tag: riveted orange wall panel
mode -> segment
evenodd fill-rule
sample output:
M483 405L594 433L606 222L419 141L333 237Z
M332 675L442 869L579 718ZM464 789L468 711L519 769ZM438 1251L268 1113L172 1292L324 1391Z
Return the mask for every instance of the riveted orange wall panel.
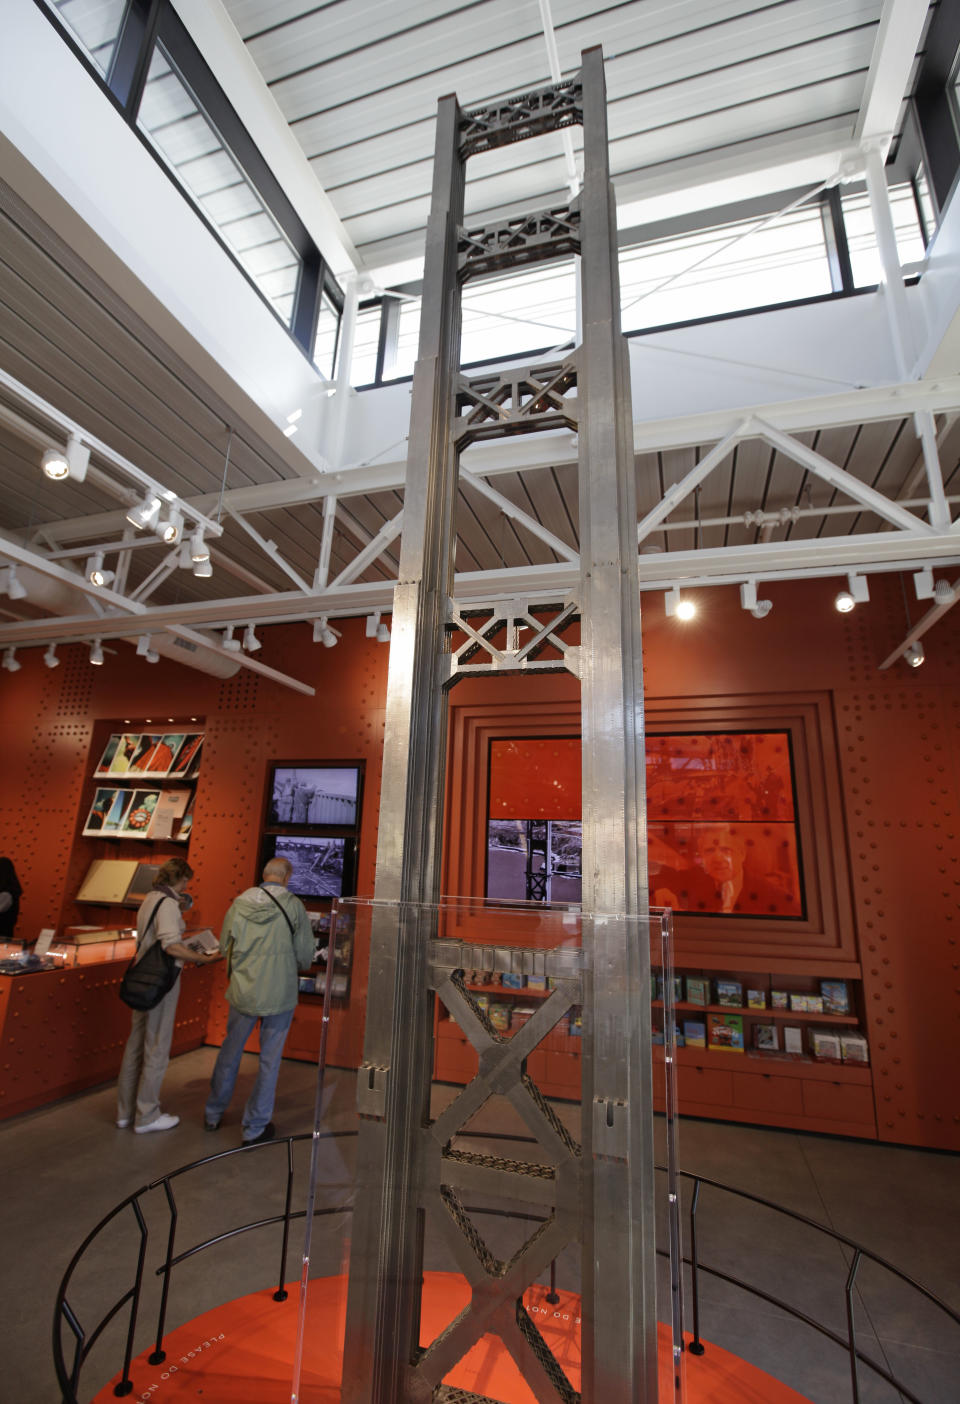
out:
M843 617L831 603L843 580L763 585L774 609L761 621L742 611L734 586L693 592L700 614L688 625L664 616L662 593L643 595L644 671L650 724L732 723L737 717L790 716L804 744L804 863L814 881L815 911L794 928L773 921L724 919L722 941L704 918L678 921L678 944L714 968L747 969L753 954L789 967L798 938L807 938L811 960L862 982L875 1092L875 1134L893 1141L960 1149L960 1088L952 1072L960 1026L960 832L960 610L945 615L924 639L928 660L920 671L876 666L903 637L906 625L899 578L871 577L871 600ZM84 798L90 793L94 729L107 722L199 715L207 738L197 789L196 831L189 848L198 902L194 918L217 927L232 896L254 879L267 763L293 756L366 760L358 891L373 890L388 649L364 636L363 621L346 621L343 641L332 651L311 645L308 624L264 630L260 660L315 685L318 696L308 699L246 671L223 683L165 660L152 667L121 642L102 669L90 668L84 648L63 649L61 668L46 670L39 650L21 650L22 671L0 676L0 721L4 723L5 757L0 773L0 850L13 856L25 888L21 929L30 936L44 926L83 920L72 898L95 841L79 839ZM466 680L452 690L444 891L481 894L489 738L575 736L579 730L579 684L567 674ZM348 1066L359 1061L368 952L357 942L349 1004L334 1013L330 1061ZM290 1051L313 1057L307 1014ZM225 1009L214 994L208 1036L218 1038ZM827 1127L826 1092L809 1116ZM860 1125L865 1087L859 1086L854 1119Z

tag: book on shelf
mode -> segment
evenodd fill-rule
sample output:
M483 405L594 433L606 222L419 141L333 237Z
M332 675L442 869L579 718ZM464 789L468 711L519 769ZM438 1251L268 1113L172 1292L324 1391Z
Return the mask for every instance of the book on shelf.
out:
M686 999L688 1003L705 1007L709 1002L709 981L703 977L686 977Z
M721 1006L738 1007L743 1007L743 987L740 982L728 979L716 979L716 1003Z
M686 1047L706 1048L706 1026L704 1022L697 1020L684 1020L683 1025L683 1033Z
M739 1015L727 1014L710 1014L708 1019L709 1049L744 1052L743 1018Z
M803 1055L803 1041L801 1028L792 1026L788 1026L783 1029L784 1045L784 1051L790 1054L799 1055Z
M509 1004L494 1002L489 1005L487 1012L489 1020L492 1026L499 1031L505 1031L510 1028L511 1008Z
M578 1037L582 1036L582 1009L570 1010L568 1018L568 1032L570 1036Z
M839 1038L835 1033L814 1029L810 1033L811 1051L816 1059L828 1061L841 1061L841 1047Z
M842 1033L839 1037L842 1058L844 1062L863 1064L869 1064L869 1054L867 1040L861 1033Z
M122 903L138 869L138 859L94 859L91 864L77 894L77 902L111 903Z
M770 993L770 1006L772 1009L785 1010L789 1008L789 999L787 991L773 989Z
M767 1006L766 997L766 991L759 989L753 989L747 988L747 1007L756 1010L765 1010Z
M836 1015L848 1015L850 1011L850 1003L848 986L846 980L821 979L820 984L820 989L824 1012Z
M187 787L175 787L161 791L153 812L153 819L150 825L149 835L151 839L167 839L172 837L175 821L182 819L194 791Z
M503 988L516 989L523 989L526 984L526 976L521 973L505 972L501 974L501 984Z
M526 987L532 990L545 991L547 987L545 975L530 974L526 976Z
M806 993L790 993L790 1012L796 1012L818 1014L824 1013L824 1005L822 996L818 994Z
M756 1023L753 1027L753 1045L755 1049L763 1051L779 1051L779 1045L778 1029L775 1024Z

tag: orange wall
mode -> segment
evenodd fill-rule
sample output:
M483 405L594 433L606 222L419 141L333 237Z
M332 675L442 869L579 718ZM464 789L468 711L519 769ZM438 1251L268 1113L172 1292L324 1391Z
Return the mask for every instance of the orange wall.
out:
M712 699L812 699L832 720L833 740L821 764L838 797L828 827L831 860L850 889L846 924L861 962L881 1139L960 1149L960 1091L953 1073L960 1022L960 849L957 827L960 798L960 610L947 615L926 638L928 662L916 673L900 666L881 674L876 665L904 635L904 613L898 578L873 579L870 602L844 618L831 608L840 581L765 585L774 610L761 622L742 611L733 587L696 592L700 615L688 626L664 617L661 595L644 596L644 658L648 702L659 709L699 708ZM0 675L0 714L5 742L0 785L0 851L13 855L25 888L21 933L80 918L69 898L85 865L89 840L78 840L93 763L89 754L95 722L163 716L204 717L207 739L197 792L195 835L190 845L198 919L217 927L233 894L254 880L267 762L288 757L355 758L367 760L359 864L359 892L372 891L378 812L388 649L364 637L363 621L348 621L336 650L312 645L307 624L270 628L258 658L317 687L312 700L245 671L224 684L165 660L152 667L122 643L101 670L88 666L85 648L63 649L60 669L44 669L39 649L22 652L23 670ZM555 735L577 732L577 683L566 675L464 681L450 693L454 719L470 710L532 701ZM329 1057L337 1064L360 1059L367 951L357 946L349 1008L336 1013ZM485 804L485 777L453 755L447 831L454 851L463 808Z

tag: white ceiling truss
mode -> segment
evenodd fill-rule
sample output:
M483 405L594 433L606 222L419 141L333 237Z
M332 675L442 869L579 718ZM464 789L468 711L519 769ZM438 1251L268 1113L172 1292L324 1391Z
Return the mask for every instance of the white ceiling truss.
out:
M644 594L714 586L742 587L749 602L762 582L911 570L931 608L880 666L889 666L954 603L945 579L926 597L927 570L960 566L960 375L916 381L892 226L881 209L882 159L899 124L931 9L926 0L678 0L673 6L544 0L524 8L488 0L443 10L419 0L400 8L233 0L212 0L177 7L318 238L332 221L344 261L373 272L422 252L437 95L455 88L471 105L553 79L575 67L584 41L606 48L614 180L620 205L715 186L747 175L769 192L771 172L787 163L793 187L855 175L869 185L887 281L884 300L902 383L635 423L639 579ZM339 368L327 454L337 471L309 472L242 422L102 285L56 235L7 201L0 275L0 349L10 370L0 373L0 559L49 586L16 601L0 593L0 649L80 640L165 637L252 670L305 692L311 689L224 645L219 628L389 613L397 577L406 465L405 439L343 465L350 367ZM463 383L455 593L450 619L466 637L443 666L460 671L577 665L564 633L575 618L579 567L576 404L567 384L571 352L564 361L476 376ZM502 170L479 156L468 200L469 222L536 220L532 205L569 206L578 186L576 130L565 130L530 163L519 146L500 154ZM125 511L152 486L209 540L213 579L193 579L181 550L131 530ZM75 433L92 453L85 483L49 484L39 476L39 453ZM543 431L486 443L483 424L513 418L525 430L540 415ZM116 578L94 587L81 567L103 550ZM377 415L376 390L363 407Z
M960 524L952 520L960 494L947 492L937 445L951 440L960 407L960 376L930 383L918 382L803 401L634 426L643 503L651 496L643 465L684 445L698 460L646 508L638 524L638 575L644 593L767 582L960 565ZM0 537L0 558L77 590L77 608L69 613L0 624L0 648L170 633L216 653L223 649L215 627L367 615L390 609L397 568L389 554L402 528L402 507L375 533L366 532L351 512L374 492L402 494L403 464L349 467L327 479L225 491L221 516L236 523L268 563L281 570L295 588L152 605L150 595L177 567L180 548L133 539L123 510L38 524L28 543ZM540 475L558 436L535 435L532 462L517 464L517 442L481 445L465 457L462 490L479 494L501 518L521 525L554 559L457 573L450 620L468 636L449 666L470 670L464 656L480 649L490 670L511 668L536 655L555 628L552 645L574 615L579 563L575 542L557 535L538 515L492 485L489 479ZM834 431L861 432L870 425L899 427L899 442L917 436L896 477L901 492L884 492L810 446L811 426L823 437ZM691 515L691 505L714 477L724 477L736 451L759 445L775 467L766 501L783 505L731 513ZM309 503L322 503L324 528L312 582L287 563L280 547L247 519L267 523L272 514ZM94 586L75 565L96 546L123 564L149 544L163 554L148 576L127 589ZM356 546L353 558L328 582L323 557L337 519L347 521ZM951 607L953 593L937 602L886 662L894 659ZM216 529L215 504L205 497L182 504L190 518ZM492 641L499 628L534 627L532 639L503 647ZM232 661L304 690L297 680L279 676L256 659L230 651ZM708 542L735 524L750 540L718 547ZM852 521L859 529L811 535L811 528ZM391 565L378 579L359 579L374 563ZM810 482L823 489L819 504L813 501ZM111 458L106 446L94 440L95 453ZM680 536L686 544L675 550L667 539ZM475 616L488 610L492 617L478 625ZM563 452L575 452L567 434ZM29 394L33 412L43 407ZM576 668L574 650L565 666ZM110 493L124 495L114 480Z

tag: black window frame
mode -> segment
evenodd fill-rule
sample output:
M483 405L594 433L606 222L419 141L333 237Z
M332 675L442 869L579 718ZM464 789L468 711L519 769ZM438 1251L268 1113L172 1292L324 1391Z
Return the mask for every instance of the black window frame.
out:
M127 0L106 79L54 8L44 0L33 1L92 77L140 141L286 331L312 364L322 294L329 298L338 318L337 341L344 307L344 293L302 220L241 120L169 0ZM299 271L292 315L288 325L214 225L138 125L138 113L149 71L158 42L165 55L297 256Z

